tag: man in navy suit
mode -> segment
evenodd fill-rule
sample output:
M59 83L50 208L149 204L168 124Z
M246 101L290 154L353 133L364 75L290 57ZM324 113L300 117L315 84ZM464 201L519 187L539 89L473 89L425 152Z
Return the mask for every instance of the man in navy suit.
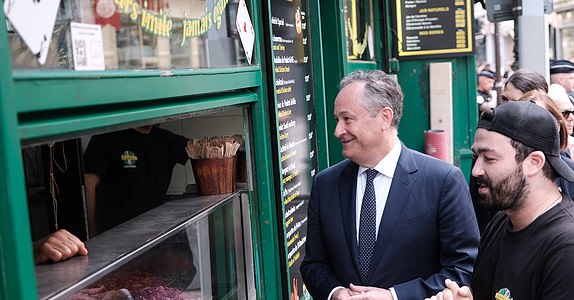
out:
M358 71L350 74L341 81L341 90L335 100L334 112L337 124L334 134L342 143L345 160L319 173L314 179L308 211L306 254L300 269L306 286L314 299L343 299L353 296L367 296L379 299L424 299L443 289L446 277L465 284L469 283L479 241L479 233L467 184L461 171L452 165L407 148L399 140L397 130L402 113L402 91L394 79L381 71L364 72Z

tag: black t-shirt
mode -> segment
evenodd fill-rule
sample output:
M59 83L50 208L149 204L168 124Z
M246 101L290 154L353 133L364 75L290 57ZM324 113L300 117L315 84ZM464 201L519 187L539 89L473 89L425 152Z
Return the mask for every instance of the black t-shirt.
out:
M524 229L517 232L511 232L509 219L504 212L499 212L493 219L482 236L477 259L475 263L472 284L474 299L484 300L497 299L535 300L552 299L574 299L574 269L571 264L574 259L574 202L567 196L563 194L563 200L558 204L542 215Z
M84 167L86 173L93 173L100 176L100 182L96 189L96 218L99 231L106 230L161 204L164 203L166 193L170 183L173 169L176 163L185 164L188 158L185 148L188 139L157 127L153 127L149 134L142 134L132 129L98 135L92 137L84 155Z

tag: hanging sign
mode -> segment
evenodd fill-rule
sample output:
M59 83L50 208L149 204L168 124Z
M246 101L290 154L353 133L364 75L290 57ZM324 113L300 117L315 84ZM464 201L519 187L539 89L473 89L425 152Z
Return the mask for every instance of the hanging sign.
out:
M252 53L254 42L254 31L253 27L246 5L245 0L241 0L238 7L236 22L236 26L249 64L251 64Z
M60 4L60 0L6 0L4 3L4 13L32 53L38 57L38 62L43 65L46 61L58 10Z

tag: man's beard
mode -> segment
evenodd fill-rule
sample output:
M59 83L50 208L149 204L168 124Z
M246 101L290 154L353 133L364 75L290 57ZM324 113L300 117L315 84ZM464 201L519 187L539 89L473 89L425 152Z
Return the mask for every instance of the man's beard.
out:
M524 176L522 165L519 165L514 172L513 172L493 185L492 181L483 175L476 178L477 185L486 184L489 189L489 194L478 194L480 206L481 205L486 208L494 210L508 210L506 209L518 210L522 206L525 196L528 192L528 185Z

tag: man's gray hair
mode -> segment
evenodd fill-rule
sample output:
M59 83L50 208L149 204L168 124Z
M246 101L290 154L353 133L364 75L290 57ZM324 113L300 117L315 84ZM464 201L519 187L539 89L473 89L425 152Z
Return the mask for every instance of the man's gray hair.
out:
M393 112L392 126L397 127L402 116L403 106L403 94L399 85L396 80L384 72L379 70L369 71L358 70L349 74L341 80L340 85L343 88L351 83L360 82L364 82L365 83L363 91L364 98L361 99L363 107L369 112L370 116L374 117L379 111L385 107L391 108Z

